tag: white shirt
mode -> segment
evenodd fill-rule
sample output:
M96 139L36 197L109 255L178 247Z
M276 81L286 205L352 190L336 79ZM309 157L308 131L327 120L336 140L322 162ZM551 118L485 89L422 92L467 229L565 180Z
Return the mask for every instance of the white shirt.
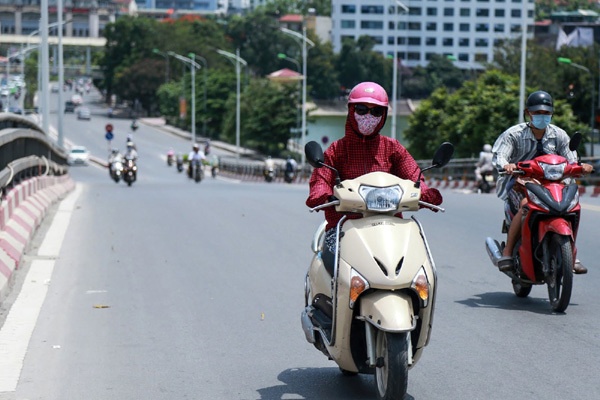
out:
M199 160L201 161L207 159L202 151L198 151L198 152L193 151L189 153L188 157L188 161Z

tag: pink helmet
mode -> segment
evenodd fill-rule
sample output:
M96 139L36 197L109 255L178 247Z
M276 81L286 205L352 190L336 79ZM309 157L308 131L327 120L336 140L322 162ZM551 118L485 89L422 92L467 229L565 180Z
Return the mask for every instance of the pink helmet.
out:
M372 82L362 82L355 86L350 92L348 100L348 104L359 103L364 103L375 104L381 106L387 107L389 103L387 94L385 90L379 84Z

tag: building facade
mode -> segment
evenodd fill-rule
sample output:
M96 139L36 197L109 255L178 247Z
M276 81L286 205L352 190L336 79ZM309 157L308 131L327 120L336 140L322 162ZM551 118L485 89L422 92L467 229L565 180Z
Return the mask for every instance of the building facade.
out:
M121 4L113 1L91 0L63 0L63 6L64 10L63 21L70 21L64 24L63 33L66 37L88 37L97 38L102 36L102 31L107 24L115 21L116 17L121 10ZM29 35L38 30L41 16L41 0L0 0L0 33L4 35ZM49 23L57 22L57 6L56 0L48 0ZM56 30L50 33L56 35Z
M355 40L362 35L367 35L373 38L376 44L375 50L387 56L392 56L396 52L403 65L410 67L425 66L433 54L442 54L457 60L457 67L467 69L480 69L483 62L492 62L495 44L498 40L521 37L523 22L527 27L527 38L533 38L534 10L535 5L533 0L402 0L332 0L332 41L335 53L341 50L343 40L347 38Z

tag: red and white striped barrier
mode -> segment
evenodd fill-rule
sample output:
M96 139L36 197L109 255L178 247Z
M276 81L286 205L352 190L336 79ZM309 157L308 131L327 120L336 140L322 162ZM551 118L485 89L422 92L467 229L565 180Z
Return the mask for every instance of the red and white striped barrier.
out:
M4 292L10 283L13 272L19 267L25 250L34 233L41 223L49 207L74 188L75 184L67 174L62 176L47 176L31 178L11 189L0 202L0 301L4 296Z

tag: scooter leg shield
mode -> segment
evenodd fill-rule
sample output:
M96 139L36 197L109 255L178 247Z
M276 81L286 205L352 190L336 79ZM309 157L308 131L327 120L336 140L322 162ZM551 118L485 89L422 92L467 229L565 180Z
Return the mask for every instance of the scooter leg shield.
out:
M390 332L405 332L414 330L416 326L416 320L412 304L412 299L407 295L399 292L383 291L377 291L360 297L360 318L370 323L379 329Z

